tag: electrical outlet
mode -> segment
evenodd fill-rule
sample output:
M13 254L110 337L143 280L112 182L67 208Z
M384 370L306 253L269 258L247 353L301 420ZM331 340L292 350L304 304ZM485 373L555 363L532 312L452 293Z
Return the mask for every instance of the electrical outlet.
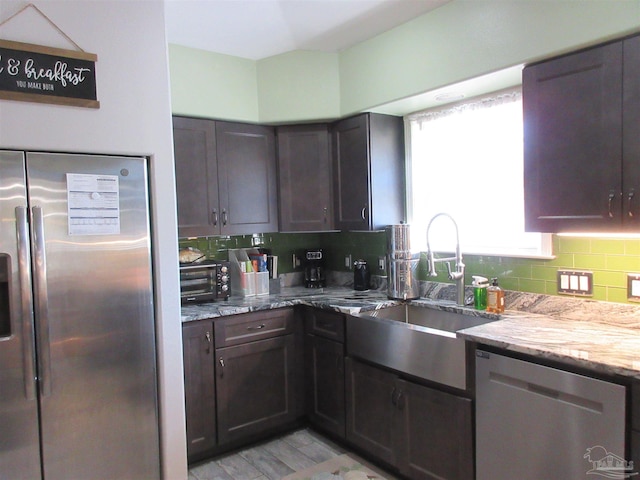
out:
M636 302L640 302L640 274L634 273L627 273L627 296L628 300Z
M295 253L293 254L292 255L292 264L294 269L300 267L301 263L300 259Z
M384 272L386 269L386 261L385 257L379 257L378 260L378 266L380 270Z
M593 273L588 271L580 271L558 270L557 273L557 286L559 294L563 294L587 296L593 296Z
M349 268L350 269L352 264L351 255L352 254L349 254L345 256L345 268Z

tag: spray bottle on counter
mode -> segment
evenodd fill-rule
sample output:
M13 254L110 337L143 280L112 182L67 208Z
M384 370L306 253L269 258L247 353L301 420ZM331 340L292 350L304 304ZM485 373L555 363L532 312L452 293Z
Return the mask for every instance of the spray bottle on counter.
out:
M492 278L491 284L487 289L487 306L486 311L494 313L503 313L505 309L505 299L504 290L498 286L498 278Z
M480 276L472 276L473 280L472 285L474 289L474 308L478 310L485 310L487 307L487 287L489 286L488 279L484 277Z

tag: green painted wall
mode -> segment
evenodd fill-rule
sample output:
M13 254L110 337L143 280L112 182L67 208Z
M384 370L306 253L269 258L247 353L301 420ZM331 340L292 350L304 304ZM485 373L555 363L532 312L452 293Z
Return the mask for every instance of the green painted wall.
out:
M319 120L334 119L340 116L339 65L337 54L317 52L298 51L272 57L257 63L260 122L265 123L288 121L292 122L308 120L310 115Z
M169 44L171 100L172 114L253 122L258 121L258 92L256 63L250 60Z
M399 99L412 96L493 72L604 40L640 28L640 1L599 1L455 0L429 13L342 52L340 56L341 103L343 115L364 110Z
M640 0L547 1L533 0L456 0L398 27L337 54L317 52L293 52L255 61L171 45L169 50L173 111L178 114L265 123L279 123L327 119L367 110L395 101L527 62L602 41L628 32L640 30Z

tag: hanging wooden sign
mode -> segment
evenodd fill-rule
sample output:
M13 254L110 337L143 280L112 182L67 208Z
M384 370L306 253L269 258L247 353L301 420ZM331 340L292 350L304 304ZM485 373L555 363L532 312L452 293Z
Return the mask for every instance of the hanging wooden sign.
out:
M0 40L0 99L64 105L92 108L99 108L99 101L97 100L95 64L97 60L97 55L81 51L69 50L4 40Z

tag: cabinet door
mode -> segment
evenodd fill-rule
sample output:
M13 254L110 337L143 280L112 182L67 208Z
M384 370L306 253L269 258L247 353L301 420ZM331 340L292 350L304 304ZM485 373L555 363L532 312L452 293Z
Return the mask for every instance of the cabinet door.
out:
M306 333L321 336L337 342L344 343L345 339L345 315L341 313L333 312L310 307L304 307L304 320Z
M472 403L470 399L456 396L399 379L397 383L400 394L397 404L401 414L401 420L398 426L397 437L400 471L409 478L417 480L430 479L464 480L473 478L474 464L472 412Z
M343 438L345 437L345 404L344 345L315 335L306 335L305 354L306 387L308 415L311 422L320 428L331 432Z
M623 103L624 107L623 118L623 199L623 210L622 214L628 229L637 231L640 224L640 36L636 36L624 41L623 47L624 51L623 70Z
M280 194L279 209L281 231L318 231L329 230L333 228L332 210L330 148L328 125L301 125L280 127L277 129L278 147L278 174Z
M369 128L367 115L360 115L336 122L333 126L332 131L334 192L335 228L342 230L368 230L370 226L369 218L370 212L369 167Z
M214 366L213 325L209 320L204 322L188 323L183 325L183 347L187 441L187 453L190 458L216 446L216 425L215 380Z
M298 405L296 391L302 387L298 381L294 334L278 337L216 350L216 371L218 402L218 438L221 445L278 427L296 419L300 413L300 405Z
M398 411L394 406L398 393L396 385L397 376L388 372L378 369L356 361L350 358L346 358L345 363L346 368L347 416L346 434L347 440L383 461L391 465L396 465L396 455L394 427L397 420Z
M405 148L404 143L404 123L402 117L370 113L369 117L370 159L370 208L369 217L370 229L379 230L391 224L398 224L406 220L405 204L406 200Z
M277 215L277 189L275 146L275 135L272 127L228 122L216 122L216 134L219 186L221 234L226 235L245 234L278 231Z
M218 222L219 215L218 206L218 189L215 134L215 121L181 117L173 117L173 130L177 196L178 228L180 237L216 235L220 233Z
M622 127L622 42L617 42L544 62L525 68L523 72L524 132L525 227L527 231L558 232L568 231L621 229Z

